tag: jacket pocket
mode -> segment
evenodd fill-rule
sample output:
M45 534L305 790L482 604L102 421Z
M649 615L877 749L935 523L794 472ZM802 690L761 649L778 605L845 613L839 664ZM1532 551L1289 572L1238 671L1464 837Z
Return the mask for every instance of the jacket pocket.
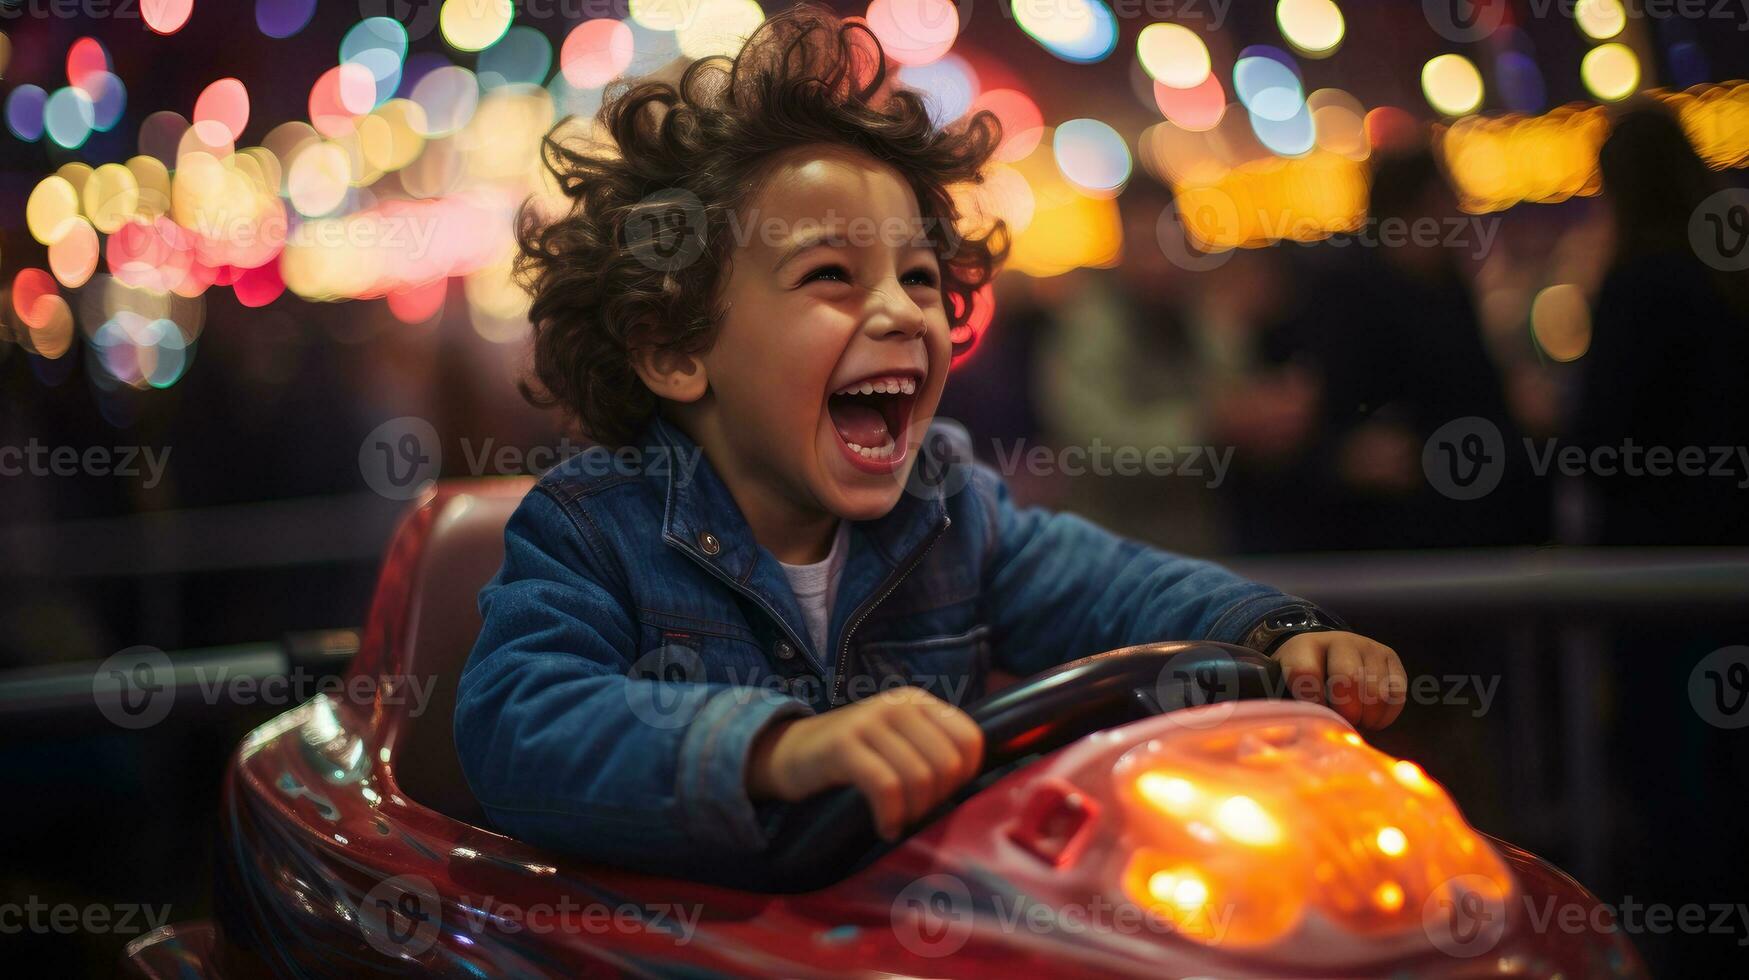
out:
M770 663L757 646L748 640L695 630L684 630L645 622L640 629L640 654L628 672L629 676L698 683L724 683L739 686L768 686L772 681Z
M864 670L862 676L877 691L908 685L922 688L949 702L963 707L982 696L991 660L990 626L981 624L959 634L907 640L879 640L860 645L857 652ZM875 691L851 689L851 699L859 699Z

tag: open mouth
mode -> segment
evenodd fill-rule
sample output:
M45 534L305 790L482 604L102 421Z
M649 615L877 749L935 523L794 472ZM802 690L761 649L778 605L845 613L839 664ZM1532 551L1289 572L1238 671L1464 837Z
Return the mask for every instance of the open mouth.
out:
M842 447L851 463L863 471L879 473L890 472L904 459L906 431L921 378L910 373L876 375L845 386L828 396L827 408Z

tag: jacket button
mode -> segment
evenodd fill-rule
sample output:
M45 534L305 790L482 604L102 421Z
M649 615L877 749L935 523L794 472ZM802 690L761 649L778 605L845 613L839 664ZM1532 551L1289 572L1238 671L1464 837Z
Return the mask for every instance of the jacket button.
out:
M720 541L715 535L707 531L700 533L697 540L704 553L711 556L717 555L721 549Z
M793 646L786 641L780 639L775 646L775 652L778 657L783 660L791 660L796 656L796 652Z

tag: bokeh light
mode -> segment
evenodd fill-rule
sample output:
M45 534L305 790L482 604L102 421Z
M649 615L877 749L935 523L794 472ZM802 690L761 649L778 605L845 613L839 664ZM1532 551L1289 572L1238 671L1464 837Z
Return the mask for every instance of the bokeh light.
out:
M66 149L75 149L83 145L95 127L95 108L89 97L80 89L69 86L58 89L49 96L43 111L44 134L53 142Z
M1461 116L1474 112L1481 104L1484 92L1482 77L1474 64L1463 56L1449 53L1431 58L1423 67L1421 78L1423 92L1430 106L1447 116Z
M48 261L50 269L62 286L73 290L83 286L95 271L99 255L99 243L96 231L85 217L75 217L60 238L48 247Z
M168 35L179 31L187 22L192 12L193 0L140 0L139 9L142 18L150 29L159 34Z
M196 101L192 118L195 125L211 122L223 127L233 142L240 140L249 117L250 106L248 93L243 83L237 78L229 77L214 81L205 88Z
M299 213L312 218L332 213L343 202L351 177L350 160L344 149L335 143L323 141L306 145L292 160L286 174L288 198Z
M1592 332L1591 314L1584 291L1578 285L1563 283L1547 287L1538 293L1532 304L1531 319L1533 334L1539 348L1551 358L1560 362L1570 362L1582 357L1589 348Z
M1630 48L1618 41L1600 45L1587 53L1581 63L1581 76L1586 88L1594 97L1604 101L1618 101L1626 98L1638 89L1641 75L1638 58Z
M1038 145L1045 133L1042 113L1034 100L1023 92L1008 87L981 92L973 102L971 112L989 110L995 114L1002 127L1002 141L998 146L993 157L998 162L1013 162L1028 156Z
M624 22L612 19L593 19L580 24L570 32L563 43L560 54L561 71L566 81L578 88L599 88L626 71L634 56L634 38L631 28Z
M1335 51L1344 38L1346 25L1342 13L1333 0L1279 0L1276 11L1277 22L1284 38L1300 52L1310 57L1326 57Z
M628 0L628 15L631 20L649 30L663 32L672 32L690 20L702 0Z
M268 37L282 39L295 35L307 25L315 10L316 0L256 0L256 20L258 28Z
M104 71L88 74L84 85L78 87L93 104L93 130L100 132L110 131L119 122L126 105L126 89L121 79L111 72Z
M93 76L108 72L112 65L101 43L92 37L81 37L70 46L66 59L66 72L69 83L90 93Z
M1498 56L1495 63L1497 86L1507 107L1515 112L1528 113L1541 112L1546 106L1546 87L1540 70L1531 56L1519 51L1505 51Z
M689 58L700 59L719 55L732 56L739 52L747 38L764 20L763 10L755 0L700 0L693 17L676 29L675 36L682 54Z
M478 106L480 93L475 75L465 68L453 65L436 69L426 74L413 89L410 100L421 108L425 117L425 127L420 134L428 138L443 136L459 131L471 120Z
M32 143L42 137L44 126L44 110L47 99L47 91L33 84L24 84L16 87L7 97L5 113L8 128L18 139Z
M1192 88L1175 88L1159 82L1154 82L1153 91L1156 105L1167 119L1182 129L1197 132L1211 130L1221 122L1227 107L1226 94L1217 75L1210 73L1200 84Z
M52 312L51 298L58 298L58 288L54 279L49 273L39 268L27 267L19 271L14 277L12 292L13 309L18 319L30 327L39 328L46 325Z
M1620 34L1625 27L1627 17L1625 9L1619 0L1578 0L1573 15L1582 32L1593 40L1606 40Z
M74 333L74 319L70 306L64 298L57 294L50 294L42 297L36 308L39 322L28 324L31 328L27 334L18 338L21 343L41 357L53 360L62 356L70 349Z
M1115 48L1118 36L1117 21L1111 9L1100 0L1056 0L1050 3L1019 3L1011 8L1015 20L1025 33L1043 48L1064 61L1082 64L1098 62L1109 56Z
M1211 74L1210 54L1206 45L1196 33L1181 25L1169 23L1154 23L1144 28L1137 37L1137 56L1143 68L1154 81L1174 88L1189 89L1202 84Z
M1302 102L1295 113L1286 119L1275 119L1254 111L1248 114L1252 129L1261 144L1274 154L1284 157L1296 157L1310 152L1316 144L1316 130L1312 113L1306 103Z
M315 129L324 136L335 138L350 134L356 126L355 118L369 112L376 106L377 82L368 68L356 63L345 63L329 69L320 76L311 88L309 100L309 118ZM467 83L470 90L473 86L471 73Z
M406 29L398 22L386 17L370 17L353 26L343 38L340 47L340 63L360 66L370 73L376 88L373 104L381 104L393 96L401 80L409 44Z
M1242 51L1234 66L1234 88L1239 101L1253 114L1267 120L1285 122L1295 119L1304 109L1304 92L1297 68L1290 57L1278 49L1257 44Z
M1100 197L1115 196L1127 182L1132 170L1132 159L1125 139L1109 125L1096 119L1081 118L1066 121L1056 128L1053 140L1053 150L1058 168L1067 180L1086 193Z
M479 51L498 41L507 31L515 13L512 0L444 0L439 15L439 26L445 41L456 50L469 52Z
M919 66L930 64L945 55L952 46L959 33L959 9L948 0L871 0L866 11L866 22L887 56L903 65ZM708 6L725 0L701 0Z
M91 341L101 368L116 380L134 387L166 388L174 384L187 371L191 350L182 330L172 319L149 319L134 310L119 310L95 331Z
M901 83L922 93L932 121L938 126L945 127L968 112L979 93L979 80L973 67L960 56L949 54L929 64L903 67L899 73Z
M52 175L41 180L32 191L26 202L26 226L32 237L41 244L51 245L65 233L80 211L78 193L70 181L59 175Z
M553 59L552 46L541 32L531 27L518 25L511 28L499 42L481 52L477 67L477 74L483 88L495 88L503 85L520 84L541 85L546 81Z
M106 163L96 168L80 192L83 211L97 231L110 235L136 214L140 203L139 183L133 172L122 164Z
M1340 89L1326 88L1311 93L1306 100L1314 122L1316 145L1322 150L1358 161L1369 159L1371 148L1365 126L1365 109L1356 97Z

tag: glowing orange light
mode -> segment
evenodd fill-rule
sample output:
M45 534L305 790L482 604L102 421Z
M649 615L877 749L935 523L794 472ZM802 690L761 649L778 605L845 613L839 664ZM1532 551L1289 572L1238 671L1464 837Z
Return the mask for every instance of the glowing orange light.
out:
M1207 903L1209 893L1207 883L1190 869L1179 869L1174 871L1159 871L1150 876L1148 883L1150 894L1159 901L1168 903L1184 912L1197 912Z
M1407 839L1402 830L1393 826L1387 826L1380 829L1375 838L1375 843L1380 851L1389 856L1401 856L1407 848Z
M1235 950L1267 947L1289 954L1327 942L1332 930L1371 939L1418 934L1423 910L1453 876L1473 877L1501 896L1513 891L1512 877L1501 858L1469 827L1445 793L1416 767L1369 748L1334 715L1306 716L1311 707L1271 705L1206 730L1189 730L1160 737L1127 752L1112 771L1120 791L1118 816L1133 847L1119 882L1124 893L1195 941Z
M1186 812L1197 795L1194 785L1187 780L1157 772L1144 773L1138 781L1138 787L1146 798L1168 812L1177 814Z
M1420 789L1430 784L1422 768L1409 760L1399 760L1392 765L1393 776L1404 786L1414 789Z
M1255 846L1265 846L1277 843L1281 838L1281 830L1275 820L1254 800L1247 796L1236 795L1223 802L1215 811L1216 825L1228 836L1239 842Z

